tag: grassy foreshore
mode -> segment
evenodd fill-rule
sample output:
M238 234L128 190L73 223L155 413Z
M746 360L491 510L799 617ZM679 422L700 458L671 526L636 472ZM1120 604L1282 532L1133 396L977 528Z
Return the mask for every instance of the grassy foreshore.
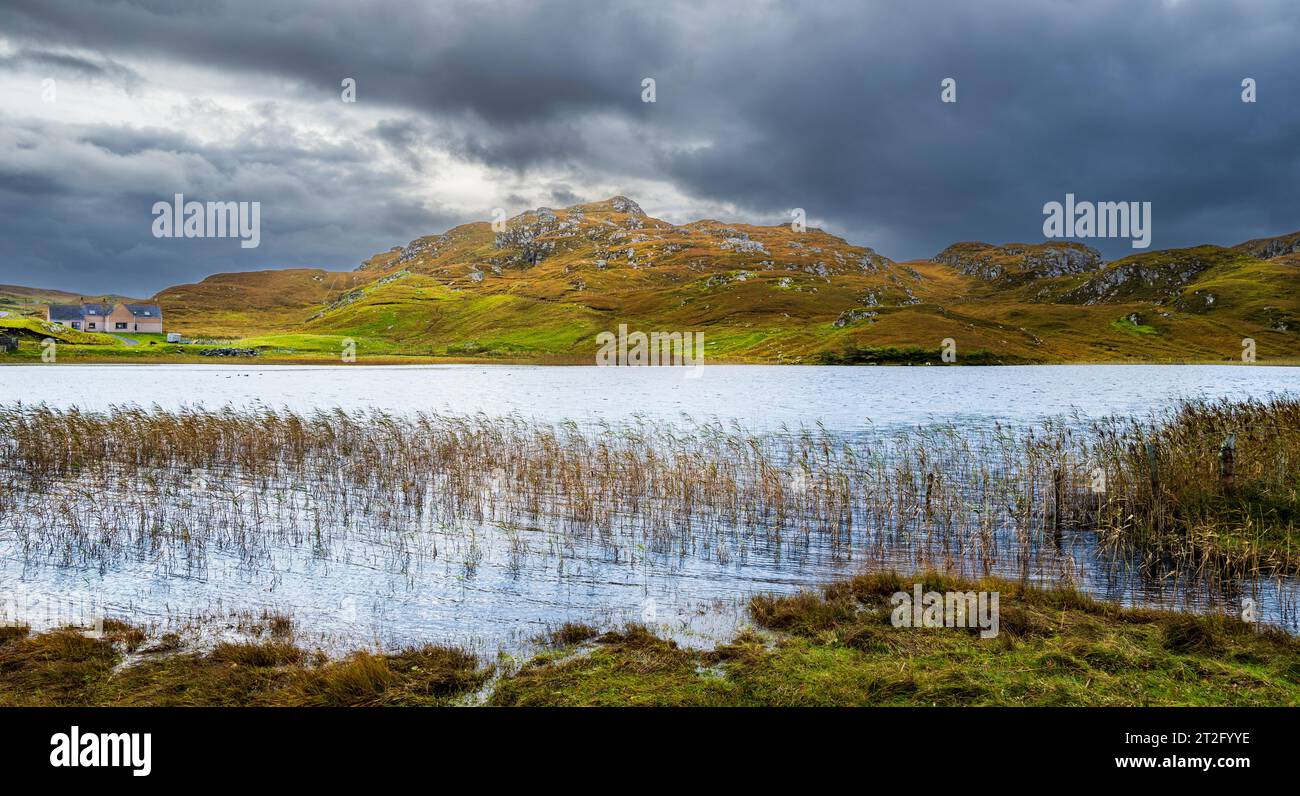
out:
M1126 609L1067 590L1027 588L1006 580L963 581L933 574L908 578L885 572L838 582L817 593L753 599L749 608L754 626L708 652L684 649L638 625L606 632L570 624L551 633L548 649L521 666L484 662L460 649L432 646L390 654L360 651L337 661L295 645L287 620L269 620L256 641L221 644L202 653L182 650L176 637L148 638L138 629L109 621L104 638L88 638L75 629L32 635L18 627L0 633L0 705L27 705L534 706L1101 705L1300 705L1300 641L1284 632L1225 617ZM1000 633L991 639L969 629L894 627L890 595L911 590L916 581L933 591L999 591Z

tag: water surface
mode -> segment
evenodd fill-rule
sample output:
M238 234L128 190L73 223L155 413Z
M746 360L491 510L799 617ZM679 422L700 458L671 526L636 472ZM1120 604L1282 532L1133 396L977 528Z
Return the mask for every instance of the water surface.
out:
M185 405L282 406L297 410L375 408L393 412L432 410L454 413L519 414L548 421L602 419L616 421L637 415L667 420L716 418L755 430L819 423L833 430L850 431L877 425L996 419L1018 423L1077 411L1088 416L1145 413L1183 398L1259 398L1300 389L1300 369L1259 365L1088 365L969 367L712 366L685 368L476 365L391 366L95 365L27 365L0 367L0 403L20 401L96 410L124 402L175 408Z
M759 592L789 592L861 570L866 558L816 538L784 539L775 546L737 530L669 550L561 533L545 522L510 521L404 528L398 536L369 522L343 528L321 544L278 544L252 562L230 551L212 550L198 563L169 557L125 557L113 562L68 562L22 554L13 527L0 526L0 589L28 622L53 624L91 594L110 615L166 626L197 618L279 611L292 613L304 635L332 647L450 641L488 649L522 649L531 636L568 620L608 627L632 620L648 622L690 643L708 644L733 632L749 596ZM857 439L903 427L953 423L959 430L999 423L1022 427L1054 416L1144 415L1186 398L1261 399L1297 391L1300 370L1265 366L788 367L772 366L708 366L703 369L453 365L440 366L32 365L0 368L0 401L99 410L126 403L147 406L371 410L519 416L544 422L685 424L714 420L762 433L819 425L834 434ZM1099 559L1086 534L1073 535L1042 566L1071 573L1093 591L1129 603L1177 606L1189 600L1183 593L1136 578ZM1270 621L1294 626L1293 584L1250 584ZM1231 593L1217 609L1232 610Z

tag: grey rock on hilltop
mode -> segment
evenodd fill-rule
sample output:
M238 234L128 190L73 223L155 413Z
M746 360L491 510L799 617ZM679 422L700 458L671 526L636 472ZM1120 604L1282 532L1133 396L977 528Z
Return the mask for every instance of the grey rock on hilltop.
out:
M995 280L1011 275L1020 275L1038 278L1050 278L1099 270L1105 262L1097 249L1072 241L1050 241L1039 244L1010 243L1000 246L977 242L967 242L954 244L935 256L934 260L952 267L966 275L988 280Z
M640 206L632 200L624 196L619 195L611 198L608 202L616 212L645 217L646 215Z

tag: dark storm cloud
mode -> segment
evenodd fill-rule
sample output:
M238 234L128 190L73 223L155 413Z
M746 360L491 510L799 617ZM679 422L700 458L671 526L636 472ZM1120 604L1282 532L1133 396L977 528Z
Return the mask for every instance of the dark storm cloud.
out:
M390 201L391 175L370 171L371 151L348 144L294 148L281 143L290 134L269 117L252 131L221 146L205 146L176 132L97 126L71 129L44 123L10 123L8 133L15 135L26 156L21 165L9 164L0 169L0 213L5 235L0 282L148 296L162 287L200 279L213 273L284 266L351 269L371 254L412 238L410 231L449 226L456 218L437 209ZM261 203L261 246L246 250L232 239L159 239L152 236L152 207L156 201L170 201L178 189L187 200L256 201Z
M10 0L0 12L0 29L19 54L0 61L0 73L51 58L81 59L89 70L126 62L152 79L143 63L209 69L283 87L285 103L337 100L342 78L356 78L359 106L383 108L386 118L350 145L317 140L266 105L257 129L214 144L171 130L113 124L72 129L46 122L15 136L14 153L0 152L0 281L41 281L23 270L88 285L92 268L112 266L152 289L217 270L295 265L350 267L367 254L488 212L410 205L401 190L440 179L433 153L535 183L534 197L558 204L597 198L585 184L663 180L698 208L734 208L739 217L777 224L795 206L832 231L899 259L929 256L954 240L1040 240L1043 204L1074 192L1080 199L1153 202L1155 248L1206 242L1224 243L1300 229L1300 101L1294 44L1300 31L1300 7L1291 2L1093 2L661 3L527 2L493 3L98 3ZM264 202L264 246L252 251L141 238L133 207L167 194L179 173L196 188L241 189ZM108 159L133 164L127 186L108 167L74 170L76 145L93 146ZM402 163L404 174L383 173L372 165L380 152ZM940 79L957 79L958 103L940 103ZM1132 252L1126 241L1091 241L1113 258ZM1239 101L1244 76L1258 80L1259 102ZM641 103L641 80L657 80L657 103ZM43 236L33 231L56 222L67 234Z
M143 80L137 72L110 60L94 60L63 53L45 51L37 49L23 49L11 55L0 57L0 72L21 68L39 68L52 75L70 75L84 78L104 80L115 83L129 90L140 84Z
M1084 200L1152 200L1156 219L1154 246L1227 241L1300 228L1300 199L1291 188L1300 174L1300 112L1290 37L1298 30L1294 5L1243 6L1236 14L1188 3L1173 7L1128 3L1016 5L994 13L995 4L959 4L921 19L901 4L862 17L807 16L799 29L773 31L761 49L781 56L748 61L742 71L722 54L713 54L705 72L725 75L736 96L728 105L737 136L696 151L665 155L662 165L695 195L744 202L756 208L800 206L895 256L926 257L953 240L1041 240L1041 205L1070 192ZM1270 97L1252 106L1240 102L1240 80L1248 75L1269 88ZM958 103L939 103L940 79L951 76L958 82ZM1131 253L1126 243L1104 242L1098 246L1115 257ZM800 49L795 40L817 43Z

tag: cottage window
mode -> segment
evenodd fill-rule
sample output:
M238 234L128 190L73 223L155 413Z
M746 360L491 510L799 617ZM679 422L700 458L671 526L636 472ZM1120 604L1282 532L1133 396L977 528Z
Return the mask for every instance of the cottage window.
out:
M128 325L127 323L123 322L115 322L115 329L120 330L126 330Z

